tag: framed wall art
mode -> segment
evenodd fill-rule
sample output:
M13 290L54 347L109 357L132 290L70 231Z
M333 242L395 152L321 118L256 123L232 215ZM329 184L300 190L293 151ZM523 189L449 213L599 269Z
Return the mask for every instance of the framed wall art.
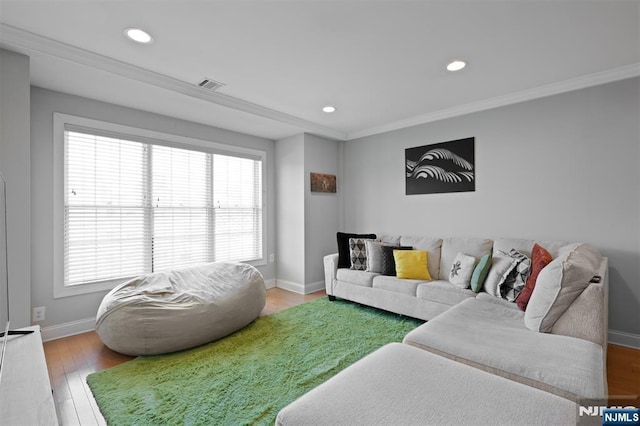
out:
M310 173L310 180L311 192L336 193L336 177L335 175L316 173Z
M406 191L406 195L475 191L475 137L461 139L405 149Z

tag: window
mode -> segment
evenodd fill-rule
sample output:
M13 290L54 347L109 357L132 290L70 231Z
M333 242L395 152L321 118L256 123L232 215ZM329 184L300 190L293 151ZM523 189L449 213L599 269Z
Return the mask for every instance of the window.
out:
M237 261L262 262L264 226L263 203L263 173L264 153L233 152L234 147L224 146L225 150L207 148L205 142L190 146L133 134L122 134L109 129L85 127L62 121L63 139L63 233L64 249L62 286L56 285L57 297L69 295L69 288L75 294L105 289L136 275L214 261Z

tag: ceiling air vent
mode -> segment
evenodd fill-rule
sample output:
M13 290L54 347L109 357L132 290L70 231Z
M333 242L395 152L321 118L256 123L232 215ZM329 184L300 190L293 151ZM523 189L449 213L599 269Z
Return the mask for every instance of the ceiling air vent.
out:
M214 80L212 79L208 79L208 78L203 80L197 85L200 87L210 90L214 91L224 86L225 86L225 84Z

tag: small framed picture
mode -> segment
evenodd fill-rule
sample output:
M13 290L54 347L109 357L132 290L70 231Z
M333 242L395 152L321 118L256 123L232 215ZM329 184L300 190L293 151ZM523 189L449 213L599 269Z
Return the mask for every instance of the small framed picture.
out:
M311 192L336 193L336 175L325 174L317 173L310 173L310 182Z

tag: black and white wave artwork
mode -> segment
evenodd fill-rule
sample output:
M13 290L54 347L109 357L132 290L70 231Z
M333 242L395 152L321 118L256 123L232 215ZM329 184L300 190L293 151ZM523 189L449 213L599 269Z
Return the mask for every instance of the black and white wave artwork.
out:
M405 149L406 189L406 195L420 194L475 191L475 180L474 151L475 137Z

